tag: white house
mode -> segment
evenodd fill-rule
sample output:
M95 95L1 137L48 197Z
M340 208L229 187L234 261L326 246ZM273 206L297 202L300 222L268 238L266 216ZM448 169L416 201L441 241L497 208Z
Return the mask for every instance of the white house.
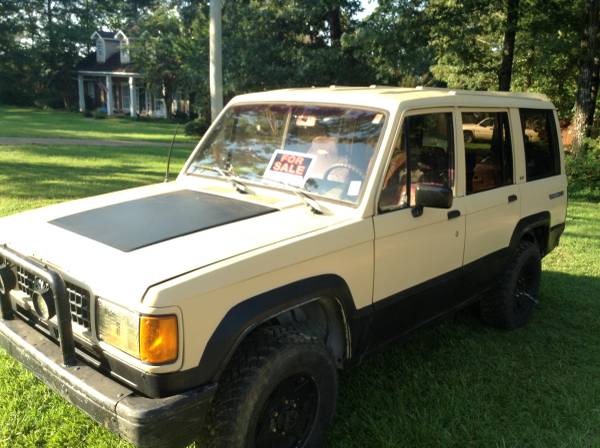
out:
M96 50L80 62L76 68L78 85L79 107L80 111L99 109L106 111L107 115L120 114L128 114L132 117L139 115L158 117L162 118L166 116L165 102L161 95L146 89L141 75L137 73L129 51L129 38L121 31L113 32L95 31L91 37ZM175 109L181 104L174 104Z

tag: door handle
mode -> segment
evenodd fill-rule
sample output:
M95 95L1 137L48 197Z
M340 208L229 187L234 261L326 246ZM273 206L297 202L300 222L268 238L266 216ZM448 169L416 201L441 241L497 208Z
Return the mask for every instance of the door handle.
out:
M516 201L518 198L516 194L511 194L513 195L508 196L508 201L509 203L512 202Z
M549 195L549 198L550 200L555 199L564 195L564 191L560 191L553 193Z
M449 211L447 215L448 216L448 220L454 219L460 217L461 213L460 210L451 210L453 211Z

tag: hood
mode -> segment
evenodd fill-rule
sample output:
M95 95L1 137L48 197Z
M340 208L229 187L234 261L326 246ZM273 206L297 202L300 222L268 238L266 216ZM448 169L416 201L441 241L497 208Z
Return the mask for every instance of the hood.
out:
M326 227L342 220L340 215L315 215L297 201L282 207L253 202L241 196L231 197L196 190L172 183L153 185L56 205L19 214L0 220L0 242L26 256L32 257L53 267L70 280L89 288L93 294L124 303L139 303L150 286L231 257Z

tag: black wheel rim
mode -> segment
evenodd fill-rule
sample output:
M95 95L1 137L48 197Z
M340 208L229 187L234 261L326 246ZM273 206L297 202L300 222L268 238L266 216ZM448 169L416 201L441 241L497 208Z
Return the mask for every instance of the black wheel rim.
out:
M316 418L319 399L317 385L312 377L303 374L299 374L290 377L281 382L271 394L262 408L257 424L255 442L256 448L298 448L303 447L310 434Z
M538 273L536 265L534 262L527 262L522 268L517 279L514 295L514 311L518 313L530 309L537 304L537 281Z

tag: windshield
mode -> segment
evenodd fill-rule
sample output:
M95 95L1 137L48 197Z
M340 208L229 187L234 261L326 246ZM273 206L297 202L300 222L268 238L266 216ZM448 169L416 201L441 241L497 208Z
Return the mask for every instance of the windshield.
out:
M265 185L286 185L325 197L355 203L359 198L372 163L385 120L385 115L381 112L352 108L309 105L256 104L236 106L229 109L211 130L188 169L188 174L199 174L209 176L220 176L217 168L237 178Z

